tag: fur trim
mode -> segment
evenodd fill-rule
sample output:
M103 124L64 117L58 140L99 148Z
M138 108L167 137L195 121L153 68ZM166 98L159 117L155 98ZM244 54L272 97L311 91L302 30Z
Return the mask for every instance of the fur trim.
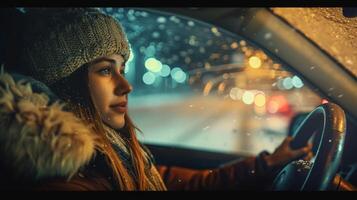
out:
M5 165L16 172L15 176L18 178L28 177L38 179L59 176L63 176L69 178L77 172L79 168L89 162L94 153L96 139L90 128L72 113L62 110L64 105L57 102L48 106L49 99L45 93L33 93L30 83L24 84L24 81L15 82L11 75L1 72L0 75L0 154L3 156Z

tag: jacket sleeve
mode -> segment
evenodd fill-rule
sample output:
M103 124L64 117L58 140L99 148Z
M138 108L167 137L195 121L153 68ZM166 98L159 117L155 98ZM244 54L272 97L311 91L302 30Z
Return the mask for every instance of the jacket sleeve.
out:
M263 157L269 153L264 151L255 157L249 157L243 160L237 160L226 164L216 169L206 170L198 170L179 167L171 166L173 167L161 166L156 166L168 189L169 190L264 190L272 181L277 170L268 168Z
M32 189L36 191L109 191L113 190L113 188L109 181L105 177L99 176L93 176L95 175L87 176L81 175L76 174L75 176L70 179L72 180L67 180L64 178L52 178L47 180L43 180L32 186L31 190Z

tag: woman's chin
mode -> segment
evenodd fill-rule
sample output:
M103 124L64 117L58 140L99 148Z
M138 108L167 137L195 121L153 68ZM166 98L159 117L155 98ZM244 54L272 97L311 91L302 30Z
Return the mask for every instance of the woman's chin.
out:
M125 124L125 120L124 117L112 117L114 118L110 118L106 120L105 119L105 123L109 126L114 129L119 129L123 128Z

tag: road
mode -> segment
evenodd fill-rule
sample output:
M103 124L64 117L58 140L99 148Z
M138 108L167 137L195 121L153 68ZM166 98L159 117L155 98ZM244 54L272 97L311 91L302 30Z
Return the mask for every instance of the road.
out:
M281 142L284 137L284 132L287 126L286 121L265 116L260 117L255 115L251 107L235 101L221 97L207 97L199 96L179 98L171 97L151 96L153 97L137 98L129 99L129 113L135 123L144 133L138 137L143 141L147 143L170 145L223 152L240 153L247 155L256 154L263 150L273 151L277 145ZM267 131L267 125L275 124L275 128L278 127L277 132Z

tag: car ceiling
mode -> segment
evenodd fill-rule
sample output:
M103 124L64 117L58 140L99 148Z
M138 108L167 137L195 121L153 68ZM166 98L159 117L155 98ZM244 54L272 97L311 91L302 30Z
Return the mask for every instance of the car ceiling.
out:
M282 18L302 33L308 38L316 43L321 48L326 51L335 58L349 70L356 78L357 74L357 15L344 15L343 8L308 8L270 8L274 13Z

